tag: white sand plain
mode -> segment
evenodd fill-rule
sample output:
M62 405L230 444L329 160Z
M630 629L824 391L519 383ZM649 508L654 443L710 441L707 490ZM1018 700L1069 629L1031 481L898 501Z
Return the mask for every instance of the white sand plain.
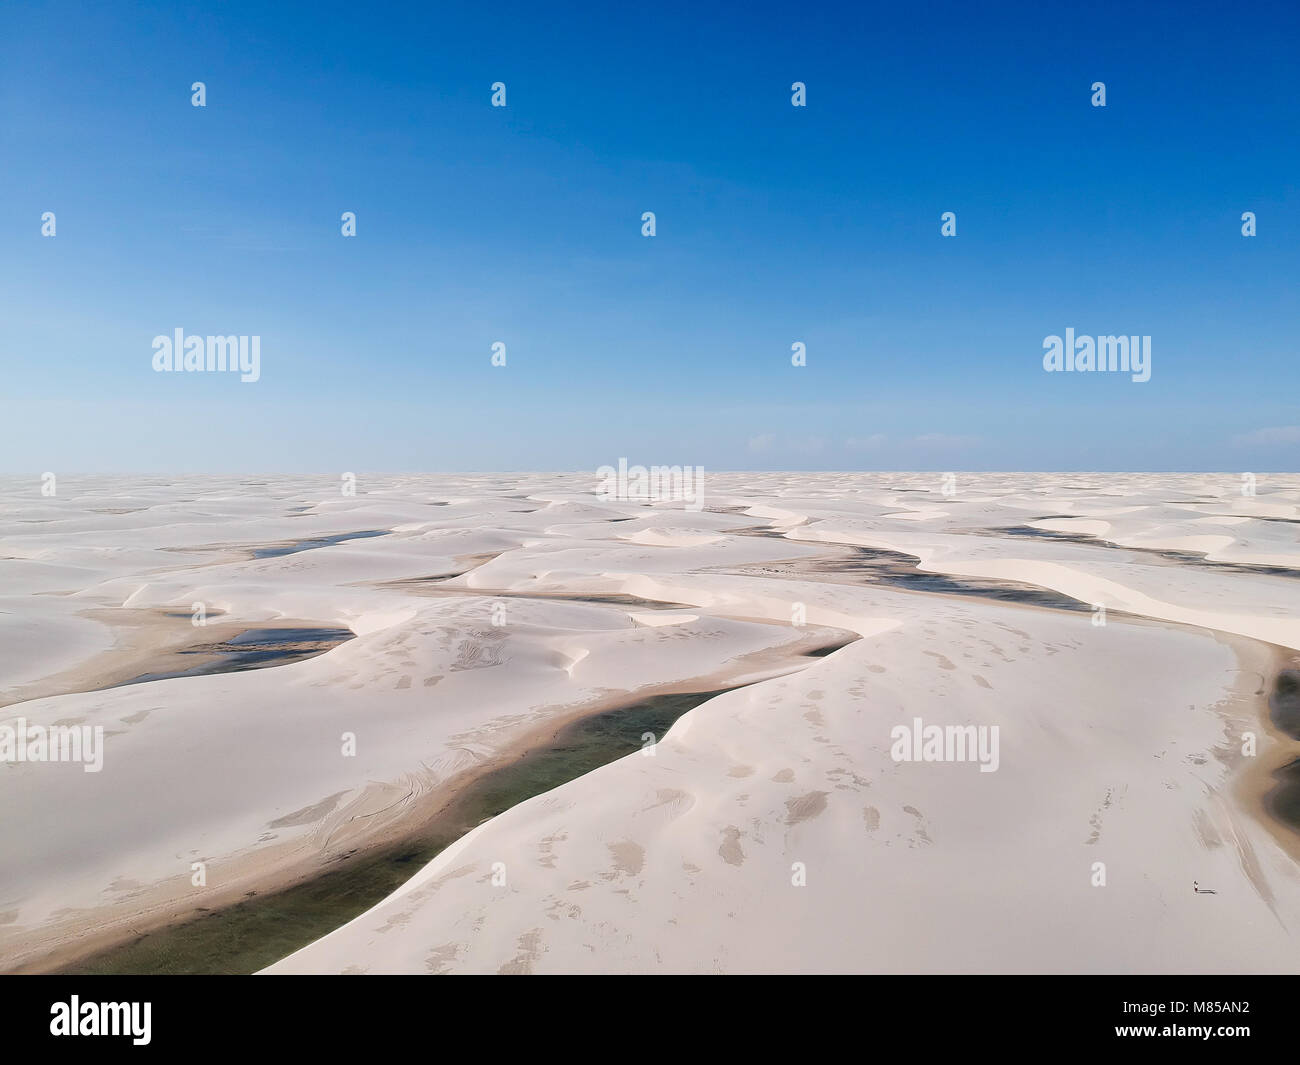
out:
M1300 870L1295 833L1263 812L1270 770L1300 755L1300 743L1269 727L1264 694L1277 670L1300 659L1300 476L1262 475L1251 498L1232 475L960 475L950 496L939 474L712 474L703 511L596 499L594 475L362 476L351 498L330 478L63 478L52 500L32 481L0 480L0 721L104 725L104 771L49 764L0 764L0 968L33 968L317 871L340 853L400 834L459 780L510 757L540 727L650 694L751 684L690 710L659 743L525 802L477 827L365 914L270 967L270 972L1235 972L1300 970ZM93 691L157 667L163 653L255 626L290 624L350 628L358 637L306 662ZM1000 764L894 761L889 730L919 717L927 724L999 726ZM273 544L379 529L386 534L259 560L252 552ZM998 601L997 581L1033 586L1042 602ZM861 638L822 658L799 654L846 631ZM213 615L203 629L188 620L195 602ZM207 863L207 886L191 885L192 862ZM579 602L571 597L615 595L642 602ZM341 753L342 733L356 734L356 756ZM1245 733L1259 737L1255 756L1241 753Z

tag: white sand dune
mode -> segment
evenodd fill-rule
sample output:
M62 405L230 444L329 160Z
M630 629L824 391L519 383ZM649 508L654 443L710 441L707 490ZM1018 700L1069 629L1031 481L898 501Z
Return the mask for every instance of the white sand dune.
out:
M0 721L104 725L104 771L45 764L0 764L0 800L23 815L0 820L0 962L29 967L307 875L348 850L396 837L468 775L506 759L542 727L659 692L746 686L697 706L656 744L512 808L466 835L369 912L271 967L270 972L1296 971L1300 884L1291 832L1261 809L1268 767L1289 759L1295 742L1269 728L1262 691L1300 637L1300 477L1262 477L1253 498L1231 476L967 475L949 493L939 475L737 474L708 477L704 511L599 501L590 475L366 477L353 497L328 478L65 479L52 500L34 483L0 482L0 634ZM294 665L93 690L206 638L270 624L349 628L357 637ZM999 764L895 761L890 730L918 719L942 726L998 726ZM999 580L1077 600L1077 611L998 600ZM297 542L383 532L287 554L266 553ZM860 638L823 658L799 656L848 632ZM213 615L205 628L190 624L196 602ZM207 885L191 883L192 862L206 863ZM1193 895L1194 878L1218 894Z

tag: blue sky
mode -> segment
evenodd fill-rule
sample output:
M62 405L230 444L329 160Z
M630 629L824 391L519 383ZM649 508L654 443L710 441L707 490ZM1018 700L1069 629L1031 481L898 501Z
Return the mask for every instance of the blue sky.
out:
M0 473L592 469L619 459L717 469L1300 470L1300 139L1297 5L963 4L39 4L9 1L0 12ZM1043 338L1065 332L1152 336L1152 379L1043 372ZM151 339L180 327L190 334L260 335L262 378L153 372ZM357 237L340 236L341 212L357 212ZM957 213L957 237L940 237L942 212ZM806 82L808 107L791 107L792 82ZM1090 106L1092 82L1106 82L1107 107ZM807 344L808 366L790 366L792 342ZM190 106L192 82L207 84L207 107ZM1256 212L1258 236L1241 236L1241 213ZM492 342L507 343L507 366L490 366ZM494 81L507 84L507 107L489 105ZM41 237L42 212L56 212L57 236ZM657 235L641 236L641 212L656 212Z

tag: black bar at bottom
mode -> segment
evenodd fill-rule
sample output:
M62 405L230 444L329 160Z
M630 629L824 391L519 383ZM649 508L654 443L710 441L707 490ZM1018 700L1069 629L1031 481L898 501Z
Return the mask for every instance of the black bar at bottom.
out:
M1237 1047L1289 1049L1294 1037L1296 977L1224 976L932 976L775 977L652 984L643 979L554 978L528 984L401 977L53 977L13 977L4 982L4 1050L72 1050L95 1054L112 1043L129 1053L210 1051L360 1053L407 1048L441 1056L509 1048L513 1054L526 1053L529 1042L544 1054L616 1054L638 1046L678 1054L715 1044L729 1053L753 1043L768 1056L785 1047L821 1055L843 1040L867 1057L891 1045L918 1050L1144 1048ZM128 1034L83 1034L116 1026Z

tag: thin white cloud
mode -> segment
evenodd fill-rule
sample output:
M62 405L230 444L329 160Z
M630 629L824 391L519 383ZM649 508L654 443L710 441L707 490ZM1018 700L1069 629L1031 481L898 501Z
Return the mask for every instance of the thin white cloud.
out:
M1275 446L1300 443L1300 426L1265 427L1249 433L1236 436L1231 440L1234 446Z
M774 433L766 433L750 437L747 442L747 448L752 453L763 453L778 449L784 452L791 452L803 454L819 454L826 446L825 438L815 435L778 438Z
M976 436L959 435L940 433L929 433L919 435L913 438L912 443L928 447L965 447L972 446L980 442L980 438Z

